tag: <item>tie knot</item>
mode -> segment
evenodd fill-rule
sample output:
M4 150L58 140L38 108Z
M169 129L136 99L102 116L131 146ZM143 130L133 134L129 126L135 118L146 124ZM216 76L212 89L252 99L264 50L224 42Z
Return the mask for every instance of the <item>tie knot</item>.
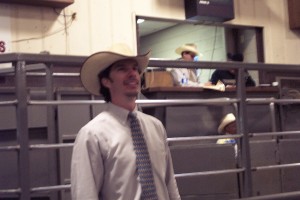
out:
M129 111L128 118L130 120L137 119L136 113L130 112Z

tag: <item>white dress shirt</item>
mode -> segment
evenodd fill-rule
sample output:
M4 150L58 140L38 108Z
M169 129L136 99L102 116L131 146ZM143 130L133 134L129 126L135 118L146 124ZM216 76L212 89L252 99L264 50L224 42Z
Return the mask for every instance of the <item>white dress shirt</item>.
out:
M173 79L173 81L174 85L179 86L196 87L201 87L201 85L197 80L196 70L195 69L179 68L172 68L170 72L171 72ZM181 81L182 79L184 75L188 80L186 84L184 85L181 84Z
M79 131L74 145L71 166L71 184L72 200L140 200L141 192L141 187L138 176L136 166L136 156L134 151L128 119L127 119L129 111L108 102L107 108L88 123ZM179 200L180 198L174 174L172 161L168 145L166 139L166 132L161 122L157 119L151 116L135 110L141 126L149 151L157 193L160 200Z

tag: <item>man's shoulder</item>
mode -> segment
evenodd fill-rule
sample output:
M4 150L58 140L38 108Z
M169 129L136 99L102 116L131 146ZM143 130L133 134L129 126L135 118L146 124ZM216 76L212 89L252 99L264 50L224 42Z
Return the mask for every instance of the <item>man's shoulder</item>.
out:
M228 73L228 70L217 69L217 71L216 69L214 73L220 73L218 74Z
M100 113L94 117L83 126L83 128L86 127L94 126L96 124L98 125L102 123L105 123L106 120L108 120L108 113L104 111Z
M83 137L92 137L95 135L99 136L103 133L107 131L112 129L112 127L111 123L113 123L114 119L114 117L113 117L108 113L104 111L100 113L81 127L78 133L81 135L86 135Z
M144 113L140 111L138 111L138 112L142 119L153 121L155 123L160 123L162 122L153 116L145 113Z

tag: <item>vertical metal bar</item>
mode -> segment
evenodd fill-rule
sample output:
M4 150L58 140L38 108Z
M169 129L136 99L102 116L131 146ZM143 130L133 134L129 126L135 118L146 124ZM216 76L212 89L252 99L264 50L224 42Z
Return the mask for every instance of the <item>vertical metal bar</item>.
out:
M249 139L249 132L247 124L247 110L246 97L245 74L245 70L243 66L241 66L238 71L237 90L237 95L240 100L239 104L238 113L239 114L237 119L238 127L238 131L243 135L241 145L241 149L242 163L245 169L245 172L243 173L242 186L243 190L242 195L244 197L248 197L252 196L252 183L251 162L250 150Z
M285 105L280 104L279 107L279 116L280 128L278 128L282 131L285 131L286 129L284 121L284 109ZM282 81L283 80L279 79L279 99L285 98L283 96L283 90Z
M19 158L19 177L21 192L20 196L20 200L30 200L30 176L29 143L28 118L27 94L26 79L26 67L24 61L19 61L15 67L16 75L16 95L18 102L16 111L17 113L17 141L20 145Z
M58 184L59 174L60 170L58 162L58 151L60 150L55 149L53 150L49 150L49 171L50 177L49 175L50 180L49 180L51 185L56 185ZM53 144L57 143L58 139L56 134L55 121L55 108L52 106L47 105L47 133L48 143ZM49 100L54 100L53 87L52 65L52 64L49 65L46 65L45 72L46 70L46 83L45 87L46 91L46 99ZM58 199L58 193L54 194L51 194L50 197L52 199Z
M276 132L277 131L276 122L275 110L275 106L274 102L271 102L269 106L270 106L270 114L271 120L272 132Z

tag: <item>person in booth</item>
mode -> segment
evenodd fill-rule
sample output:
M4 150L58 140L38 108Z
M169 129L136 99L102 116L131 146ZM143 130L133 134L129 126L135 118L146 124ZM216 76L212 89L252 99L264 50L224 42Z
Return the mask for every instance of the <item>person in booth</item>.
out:
M172 68L170 72L171 72L173 78L173 82L175 86L183 86L198 87L202 85L199 83L198 82L197 73L196 69L190 68ZM187 61L198 61L199 55L199 53L196 45L192 43L182 45L175 50L176 53L181 56L178 60Z
M106 103L106 108L99 114L79 130L74 144L71 163L71 192L72 200L138 200L142 199L165 200L180 200L177 184L175 179L172 161L167 141L166 131L161 122L152 116L143 113L137 110L136 100L137 96L140 91L140 77L148 65L150 52L142 55L135 55L129 47L125 44L114 44L110 50L96 53L88 57L82 65L80 76L83 85L87 91L94 95L102 95Z
M223 135L227 135L229 136L228 138L218 139L216 143L219 144L233 144L234 146L235 152L235 156L237 156L237 144L236 139L232 138L230 138L230 135L234 135L237 134L237 127L235 115L232 113L228 113L230 114L225 115L221 121L221 122L218 128L218 133Z
M205 85L216 85L218 81L220 81L227 87L236 87L237 71L233 69L227 70L222 70L218 69L214 71L211 77L209 82L205 83ZM233 54L228 53L227 56L227 61L234 62L243 62L244 58L243 54ZM256 85L255 82L247 71L245 73L245 83L246 87L254 86Z

